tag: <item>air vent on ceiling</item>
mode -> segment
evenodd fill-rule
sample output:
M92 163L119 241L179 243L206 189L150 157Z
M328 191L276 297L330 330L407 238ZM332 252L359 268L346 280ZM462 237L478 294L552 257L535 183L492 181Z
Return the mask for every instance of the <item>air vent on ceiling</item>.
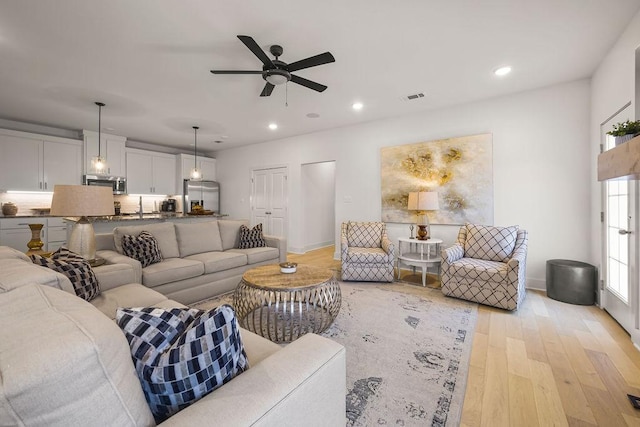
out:
M406 101L410 100L414 100L422 98L424 98L424 93L420 92L421 93L413 94L409 95L402 98L402 99Z

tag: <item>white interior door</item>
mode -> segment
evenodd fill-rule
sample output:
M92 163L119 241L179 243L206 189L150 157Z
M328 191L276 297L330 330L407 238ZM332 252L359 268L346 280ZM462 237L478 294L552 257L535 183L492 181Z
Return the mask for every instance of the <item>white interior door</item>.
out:
M263 233L270 235L282 237L286 237L286 230L288 210L287 183L287 167L278 167L280 168L258 169L252 171L252 225L263 223Z
M630 333L634 330L637 307L638 273L637 267L638 243L638 217L637 196L638 188L637 181L631 180L609 180L604 183L604 221L603 240L605 248L604 253L605 260L603 264L605 270L603 276L605 285L602 295L602 305L616 320L622 327ZM623 110L604 124L601 129L602 134L603 148L607 150L615 146L613 137L605 133L611 129L613 124L626 120L630 114L630 107Z

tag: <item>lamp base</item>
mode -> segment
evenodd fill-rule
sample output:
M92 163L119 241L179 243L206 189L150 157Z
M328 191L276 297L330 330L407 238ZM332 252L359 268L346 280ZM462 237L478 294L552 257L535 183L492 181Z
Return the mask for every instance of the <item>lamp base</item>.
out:
M419 240L428 240L429 238L427 229L427 225L418 225L417 237L415 237Z
M88 260L91 260L95 259L96 251L95 233L92 225L84 215L73 227L68 242L68 249Z

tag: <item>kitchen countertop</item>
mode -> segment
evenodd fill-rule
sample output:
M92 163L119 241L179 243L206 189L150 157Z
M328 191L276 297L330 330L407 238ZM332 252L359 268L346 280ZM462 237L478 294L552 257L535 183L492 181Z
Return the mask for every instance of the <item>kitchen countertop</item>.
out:
M204 218L221 218L229 215L223 214L199 215L192 215L181 213L144 213L141 219L138 214L131 214L94 217L90 217L90 222L94 223L99 222L133 221L147 220L183 219ZM76 221L79 219L78 218L64 218L71 221Z

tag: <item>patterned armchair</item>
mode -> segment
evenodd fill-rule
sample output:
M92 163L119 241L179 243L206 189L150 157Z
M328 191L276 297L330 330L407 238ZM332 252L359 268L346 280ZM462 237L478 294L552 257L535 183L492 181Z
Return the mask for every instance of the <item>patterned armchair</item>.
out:
M515 226L509 227L498 227L466 224L460 228L456 244L442 251L442 274L441 278L442 292L446 295L509 310L517 310L525 296L525 279L528 232Z
M395 247L388 237L386 231L386 224L382 222L350 222L341 224L341 246L342 280L349 281L379 281L392 282L394 278Z

